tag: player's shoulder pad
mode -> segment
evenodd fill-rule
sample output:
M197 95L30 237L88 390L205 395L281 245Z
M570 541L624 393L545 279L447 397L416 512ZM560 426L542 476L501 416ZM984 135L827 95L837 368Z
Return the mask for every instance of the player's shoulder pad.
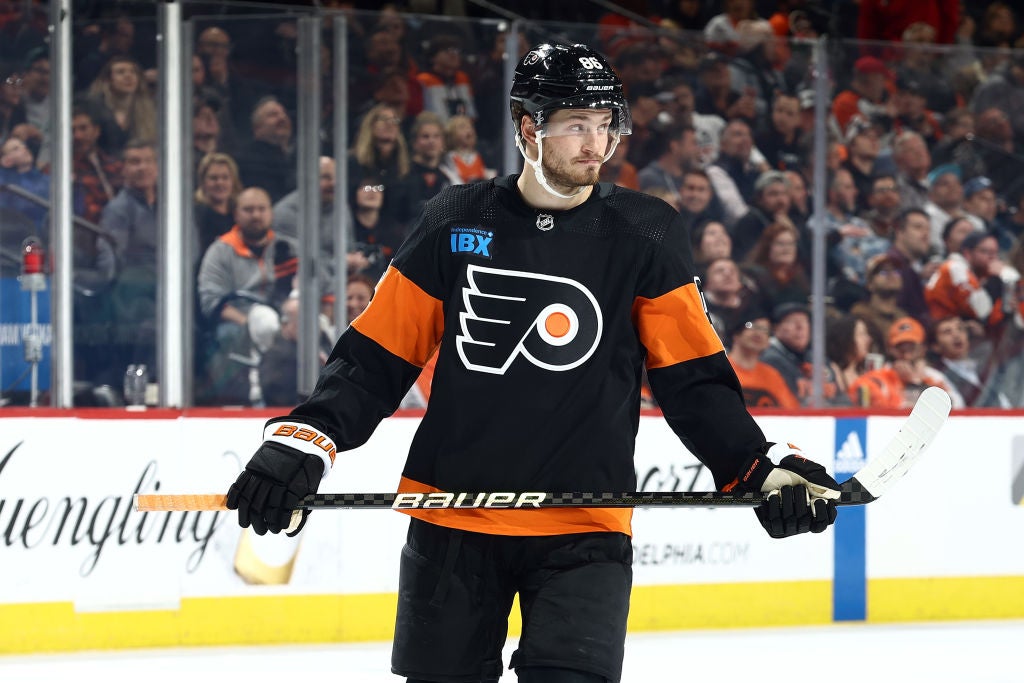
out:
M423 215L423 228L429 233L441 228L454 221L471 220L477 222L493 220L496 209L497 198L493 179L489 181L450 186L444 189L425 203Z
M607 206L618 232L642 238L657 243L663 242L669 233L670 226L676 223L674 229L683 229L683 222L679 212L662 199L640 192L614 185L607 195Z

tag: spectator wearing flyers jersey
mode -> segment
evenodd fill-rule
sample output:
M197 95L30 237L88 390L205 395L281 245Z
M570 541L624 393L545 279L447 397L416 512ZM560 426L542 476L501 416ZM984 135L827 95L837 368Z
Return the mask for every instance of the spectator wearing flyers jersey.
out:
M1016 269L1002 261L999 257L997 236L991 232L974 232L964 238L957 253L950 254L927 283L924 294L932 319L937 320L952 316L958 316L969 321L975 321L991 332L1005 317L1005 312L1015 310L1016 285L1021 276Z
M428 67L416 76L423 90L424 110L436 114L444 125L451 116L461 114L475 120L477 116L471 82L466 72L462 70L462 44L458 37L451 35L440 35L432 41L426 53Z
M759 408L768 407L776 408L799 409L801 404L794 395L781 375L774 367L760 360L761 353L768 348L771 332L771 324L766 316L757 314L752 319L735 324L731 333L732 344L728 353L729 360L739 379L747 407Z

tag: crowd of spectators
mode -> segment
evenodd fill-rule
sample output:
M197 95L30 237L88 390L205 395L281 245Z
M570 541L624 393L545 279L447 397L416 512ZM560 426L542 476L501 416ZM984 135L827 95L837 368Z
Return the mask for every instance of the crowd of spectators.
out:
M323 40L324 84L319 185L323 218L322 324L325 349L346 321L333 321L333 275L345 268L359 304L409 232L423 204L449 185L487 180L502 171L507 94L503 90L505 63L542 38L586 42L607 55L625 83L634 127L602 170L602 179L662 198L689 218L693 251L711 318L733 360L752 406L805 407L812 401L810 298L816 101L824 95L827 111L824 197L827 291L825 399L830 406L905 406L929 383L950 388L956 406L1024 406L1024 311L1018 289L1024 254L1024 16L1007 2L898 1L825 4L807 0L667 0L628 4L650 18L643 22L607 11L584 25L526 23L514 39L518 54L506 56L507 25L407 14L399 3L356 12L357 3L324 3L348 12L348 102L333 99L329 37ZM253 383L261 352L293 353L299 196L296 177L297 35L294 20L197 19L192 70L192 146L183 151L193 170L195 205L189 235L196 289L196 399L202 403L260 403L263 393ZM78 27L74 45L73 162L75 213L76 378L117 385L125 362L156 364L158 128L155 30L124 2L111 16ZM50 67L42 25L0 48L0 181L47 199L52 123L49 119ZM16 215L25 234L45 225L46 206L0 191L0 217ZM812 60L816 37L830 34L831 93L816 92ZM350 252L336 254L330 229L341 192L347 201ZM349 149L334 150L330 134L336 105L348 111ZM283 317L264 329L247 315L252 306L268 307ZM543 3L524 3L523 14L544 20ZM336 187L339 164L345 164L347 187ZM279 375L272 396L282 396Z

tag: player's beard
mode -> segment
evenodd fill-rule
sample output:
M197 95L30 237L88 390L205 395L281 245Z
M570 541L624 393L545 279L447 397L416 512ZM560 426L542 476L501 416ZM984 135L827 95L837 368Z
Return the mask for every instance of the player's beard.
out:
M545 155L542 159L542 166L545 178L555 188L570 191L580 187L591 186L599 182L600 172L600 165L580 165L575 163L576 159L566 160L557 160L553 161Z

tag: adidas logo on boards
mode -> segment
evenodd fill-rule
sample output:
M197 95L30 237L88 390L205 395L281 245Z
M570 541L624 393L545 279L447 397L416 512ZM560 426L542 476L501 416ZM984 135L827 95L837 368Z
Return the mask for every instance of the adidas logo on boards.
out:
M866 454L857 432L852 430L846 438L837 451L835 461L835 472L855 473L864 467L867 461Z

